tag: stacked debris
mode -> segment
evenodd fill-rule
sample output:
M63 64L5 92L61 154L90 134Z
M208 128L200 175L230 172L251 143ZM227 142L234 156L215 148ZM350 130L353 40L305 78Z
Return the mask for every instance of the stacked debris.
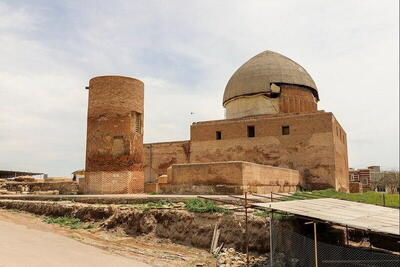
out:
M217 266L220 267L243 267L247 266L247 259L246 254L241 253L236 251L232 248L225 248L218 254L217 259ZM264 256L254 257L256 256L249 256L249 265L253 267L255 267L268 266L269 262L268 257Z
M64 194L62 195L71 194L77 194L78 190L78 184L70 179L66 178L56 178L44 179L31 177L27 176L19 177L12 180L4 180L0 181L0 194L7 195L11 195L20 194L24 195L28 194L43 195L53 195Z
M5 186L6 180L4 179L0 179L0 195L2 194L6 194L8 190L5 188Z

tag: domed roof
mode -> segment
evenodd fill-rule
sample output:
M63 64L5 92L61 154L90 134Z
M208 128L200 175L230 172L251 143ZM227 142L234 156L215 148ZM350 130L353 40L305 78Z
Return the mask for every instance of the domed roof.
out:
M232 76L228 82L225 89L223 100L224 105L229 100L239 96L250 95L269 91L271 83L295 84L309 88L317 99L319 99L317 87L311 77L304 68L292 60L278 53L267 50L255 56L243 64Z

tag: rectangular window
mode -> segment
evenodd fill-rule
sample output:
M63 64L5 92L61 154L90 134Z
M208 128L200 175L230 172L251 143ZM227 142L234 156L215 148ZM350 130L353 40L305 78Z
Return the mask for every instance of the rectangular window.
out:
M282 126L282 135L289 135L290 134L290 130L289 126Z
M216 131L216 140L221 140L222 139L222 135L221 131Z
M137 132L135 133L141 134L142 132L142 114L137 112L133 112L131 113L132 127L132 131Z
M250 137L255 137L255 126L247 126L247 136Z

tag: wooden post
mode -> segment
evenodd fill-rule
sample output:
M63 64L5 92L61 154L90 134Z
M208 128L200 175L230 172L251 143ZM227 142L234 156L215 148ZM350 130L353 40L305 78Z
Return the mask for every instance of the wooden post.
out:
M314 224L314 242L315 258L315 266L318 267L318 248L317 237L317 233L316 222L312 223Z
M372 231L368 230L368 237L369 245L369 249L372 250L371 237L371 232Z
M385 194L384 192L383 195L383 206L386 207Z
M270 202L273 202L273 194L271 190L270 197Z
M273 236L272 226L273 222L273 211L271 211L270 214L270 266L272 267L273 265Z
M215 227L214 228L212 240L210 248L210 253L214 254L214 250L216 249L218 242L219 232L219 228L218 230L219 223L216 223Z
M246 230L245 239L246 252L246 256L247 262L246 260L247 267L249 267L249 247L248 230L248 220L247 203L247 192L245 192L245 232Z
M346 224L346 244L348 247L349 243L349 234L348 227Z

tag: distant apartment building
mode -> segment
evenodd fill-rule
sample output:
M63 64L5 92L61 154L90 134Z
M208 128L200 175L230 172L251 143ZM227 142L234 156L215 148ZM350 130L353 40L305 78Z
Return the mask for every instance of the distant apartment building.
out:
M380 166L370 166L364 169L357 169L349 168L349 187L350 193L354 193L363 192L370 190L381 192L391 192L396 191L400 193L400 188L397 183L392 181L400 178L390 178L390 174L393 177L398 177L398 172L392 171L394 172L381 171Z
M379 182L378 181L383 178L384 172L381 172L380 166L370 166L364 169L358 169L350 168L349 171L349 181L352 185L349 186L354 189L352 191L350 188L350 192L354 193L359 192L366 191L364 190L371 186L371 183Z

